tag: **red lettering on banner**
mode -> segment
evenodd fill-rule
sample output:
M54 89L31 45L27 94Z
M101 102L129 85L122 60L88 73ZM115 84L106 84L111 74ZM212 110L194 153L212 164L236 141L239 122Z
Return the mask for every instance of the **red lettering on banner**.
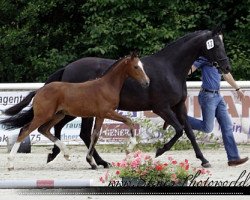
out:
M249 117L250 107L250 96L245 96L244 100L241 102L242 108L242 113L238 113L237 109L235 105L234 97L229 95L225 96L223 96L223 97L225 101L228 106L228 111L233 118L239 118L241 115L243 118L247 118ZM200 104L199 106L198 96L195 96L189 95L185 103L186 105L187 110L189 111L189 109L193 109L193 111L192 112L194 117L199 118L202 116L201 111ZM160 117L151 111L144 111L144 116L149 118L153 118ZM191 105L193 102L193 108ZM192 99L193 99L193 101L189 100Z
M194 117L197 118L201 117L201 111L198 99L198 96L194 96L193 98L194 108Z
M232 96L224 96L224 99L228 106L228 111L231 115L233 118L239 117L238 113L233 100Z
M249 117L250 103L250 97L249 96L245 96L245 97L242 103L242 117L246 118Z
M155 118L159 116L157 115L151 111L144 111L143 113L145 117L150 118Z

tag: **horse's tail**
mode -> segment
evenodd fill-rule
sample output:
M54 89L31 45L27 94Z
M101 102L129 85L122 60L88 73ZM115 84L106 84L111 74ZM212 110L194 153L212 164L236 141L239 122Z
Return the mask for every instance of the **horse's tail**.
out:
M3 112L3 114L13 116L17 114L30 103L33 97L35 96L36 92L37 91L33 91L29 93L22 101L15 105L7 109Z
M34 116L33 108L29 109L31 110L24 111L18 114L2 120L1 119L0 124L4 125L4 129L9 130L20 128L27 124L31 122Z
M55 72L50 76L48 78L45 83L46 84L56 81L61 81L62 76L64 72L65 68L62 68L60 69Z

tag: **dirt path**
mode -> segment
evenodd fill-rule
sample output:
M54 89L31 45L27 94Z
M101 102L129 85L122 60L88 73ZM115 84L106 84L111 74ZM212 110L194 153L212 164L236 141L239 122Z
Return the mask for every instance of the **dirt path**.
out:
M14 162L15 170L9 172L6 167L7 156L8 154L6 148L0 148L0 179L93 179L93 186L105 186L98 179L107 171L100 166L97 170L90 170L90 167L85 160L86 152L86 148L82 146L74 146L70 147L71 157L71 161L66 161L61 154L52 162L48 164L46 163L47 155L50 152L51 146L40 147L32 146L32 154L18 154ZM215 150L203 150L204 156L209 160L212 165L210 169L212 174L209 180L218 181L236 181L245 169L247 174L238 181L243 181L250 172L250 162L240 166L234 167L227 167L227 161L226 154L223 148ZM200 167L200 161L196 159L193 150L187 150L185 151L170 151L163 155L158 159L162 160L167 159L167 157L171 155L178 161L182 161L187 158L193 167ZM104 160L111 162L114 161L120 161L125 157L125 153L100 153ZM239 150L242 157L250 156L250 146L240 146ZM3 190L2 194L7 196L13 194L13 190ZM88 199L99 199L95 196L92 196ZM149 153L153 156L155 153ZM250 186L250 179L248 182Z

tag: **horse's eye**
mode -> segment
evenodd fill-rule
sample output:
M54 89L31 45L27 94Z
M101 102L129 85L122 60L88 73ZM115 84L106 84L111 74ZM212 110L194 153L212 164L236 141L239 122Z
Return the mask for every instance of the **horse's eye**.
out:
M138 66L134 66L135 69L138 69Z

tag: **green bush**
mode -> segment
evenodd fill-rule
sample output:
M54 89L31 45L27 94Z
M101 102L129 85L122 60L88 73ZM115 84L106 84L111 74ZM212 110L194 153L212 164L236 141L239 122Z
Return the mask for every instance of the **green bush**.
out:
M250 26L249 19L249 1L220 0L218 3L211 0L203 1L179 0L175 1L161 0L157 1L151 0L94 0L82 1L50 0L46 1L42 0L21 0L17 1L5 0L0 0L0 64L1 82L42 82L54 71L79 58L89 56L96 56L116 59L127 54L134 49L140 50L141 55L147 55L159 50L168 43L189 32L202 29L210 29L220 23L223 23L225 27L224 31L225 45L229 56L232 62L233 70L236 79L247 80L250 72L249 59L249 32Z

